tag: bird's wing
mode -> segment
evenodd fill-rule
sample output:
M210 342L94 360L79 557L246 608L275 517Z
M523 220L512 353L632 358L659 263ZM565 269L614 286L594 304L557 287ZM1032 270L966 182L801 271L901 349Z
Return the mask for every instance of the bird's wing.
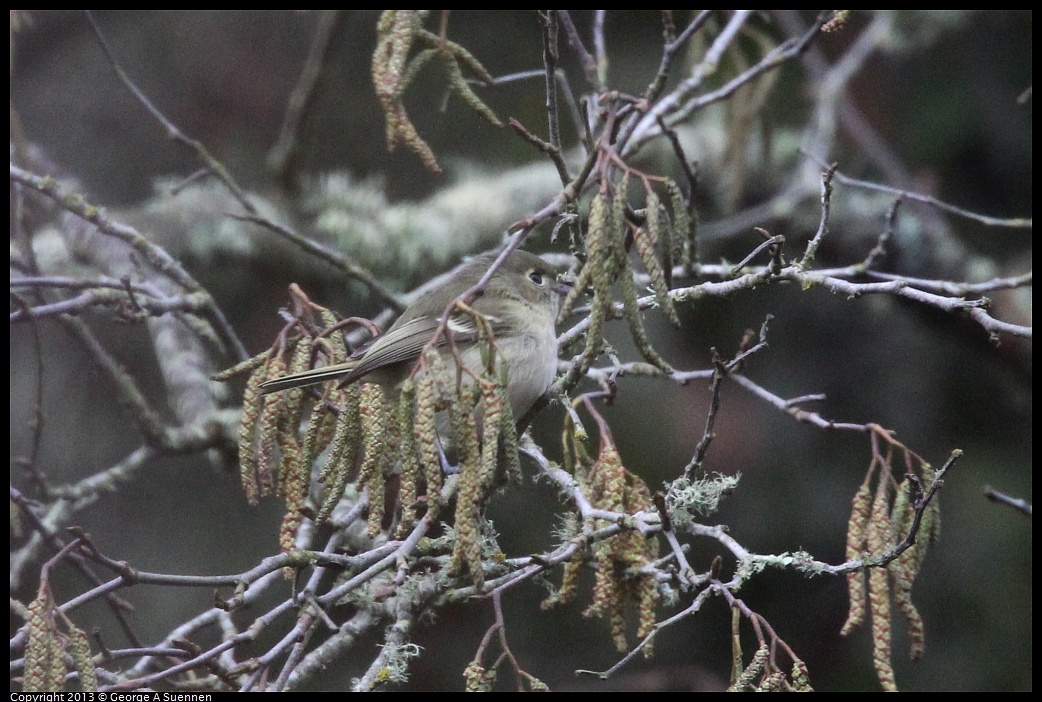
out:
M358 364L342 379L342 384L351 383L380 368L399 363L415 363L439 326L439 320L433 317L422 316L395 325L383 335L377 338L367 347L355 353L361 355ZM455 343L471 342L477 339L478 335L477 327L472 316L464 313L456 313L450 317L447 330ZM499 319L486 315L494 329ZM437 345L442 347L446 343L445 339L440 339Z
M378 369L394 364L406 362L415 362L423 349L430 340L438 325L437 319L429 317L419 317L394 326L364 349L357 366L343 378L342 384L348 384Z

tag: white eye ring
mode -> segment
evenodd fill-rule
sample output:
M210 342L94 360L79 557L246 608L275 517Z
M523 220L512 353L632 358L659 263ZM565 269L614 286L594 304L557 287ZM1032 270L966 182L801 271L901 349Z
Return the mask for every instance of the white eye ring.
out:
M545 280L543 275L537 271L532 270L534 271L530 271L528 275L529 279L537 285L541 287L545 285Z

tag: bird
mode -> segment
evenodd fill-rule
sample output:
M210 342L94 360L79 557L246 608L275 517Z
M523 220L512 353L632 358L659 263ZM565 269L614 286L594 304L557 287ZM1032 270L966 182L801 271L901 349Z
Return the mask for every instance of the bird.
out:
M569 291L569 285L557 281L556 269L537 255L518 249L509 253L488 280L483 293L469 306L484 317L492 331L497 357L506 367L506 392L514 418L520 418L547 392L556 377L558 349L555 322L561 297ZM439 329L444 313L452 302L479 282L499 256L499 251L490 251L471 258L446 275L441 283L426 292L408 307L387 331L356 351L345 361L269 380L260 385L261 394L267 394L337 379L342 387L361 380L377 383L393 394L412 372L422 353ZM483 367L477 325L472 315L458 310L451 312L438 346L446 356L451 348L458 350L462 365L480 376Z

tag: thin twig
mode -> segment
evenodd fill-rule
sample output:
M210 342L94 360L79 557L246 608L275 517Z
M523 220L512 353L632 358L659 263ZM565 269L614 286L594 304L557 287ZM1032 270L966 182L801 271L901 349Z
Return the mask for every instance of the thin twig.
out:
M405 306L397 296L364 267L341 253L336 252L286 227L261 216L229 215L233 218L263 227L283 237L303 250L332 265L364 285L382 302L399 314L404 310Z
M275 176L288 184L295 169L298 152L299 135L317 98L316 89L339 35L342 31L346 22L346 13L341 10L327 10L320 13L307 59L296 84L289 97L279 137L268 153L268 163Z
M997 491L990 486L984 487L984 494L987 499L993 502L1007 506L1019 511L1029 517L1032 516L1032 504L1021 498L1014 498L1001 492Z
M834 175L835 180L845 185L888 194L896 198L906 199L927 204L942 210L985 225L1004 228L1025 229L1032 229L1032 219L1019 217L1011 218L999 218L981 214L944 202L933 197L847 176L836 169ZM809 154L805 154L821 166L828 168L820 160Z
M146 94L137 87L119 62L91 11L85 10L86 17L107 59L120 80L131 93L160 124L169 138L185 145L194 151L197 156L228 189L244 209L252 215L259 215L256 207L250 202L245 193L222 163L212 156L202 143L187 136L153 104Z

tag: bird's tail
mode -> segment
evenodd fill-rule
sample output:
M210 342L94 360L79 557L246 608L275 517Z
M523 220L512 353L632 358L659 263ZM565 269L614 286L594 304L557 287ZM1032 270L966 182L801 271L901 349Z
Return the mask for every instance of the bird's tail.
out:
M349 361L349 362L322 367L266 381L260 385L261 395L320 383L345 376L357 366L357 361Z

